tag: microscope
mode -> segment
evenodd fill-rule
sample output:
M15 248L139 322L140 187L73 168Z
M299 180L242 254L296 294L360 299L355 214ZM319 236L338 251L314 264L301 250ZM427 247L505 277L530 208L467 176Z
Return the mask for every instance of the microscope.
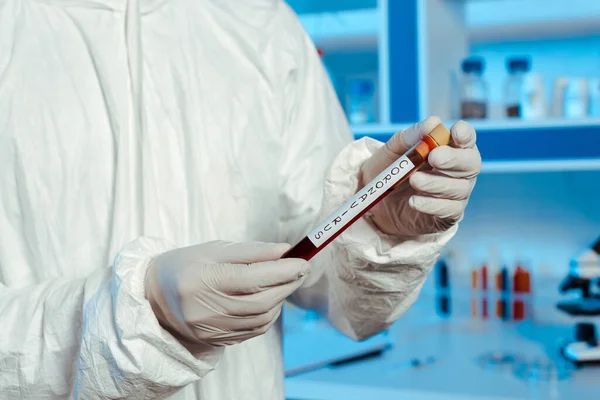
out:
M569 274L560 284L559 289L561 293L579 291L578 297L560 302L556 305L560 310L583 321L576 324L575 335L575 341L570 343L563 347L562 354L568 360L578 365L593 363L600 363L600 347L594 322L600 322L600 265L600 237L594 244L575 259L571 261Z

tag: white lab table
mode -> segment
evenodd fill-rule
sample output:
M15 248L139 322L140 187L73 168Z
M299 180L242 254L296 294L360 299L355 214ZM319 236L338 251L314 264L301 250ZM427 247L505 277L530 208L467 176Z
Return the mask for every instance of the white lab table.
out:
M572 337L572 326L532 322L514 323L491 322L466 318L452 318L445 320L435 317L426 321L418 315L420 310L416 309L398 321L390 331L393 347L378 357L334 367L325 367L286 378L286 395L287 399L310 400L399 399L420 400L461 400L482 399L486 400L551 399L600 399L600 367L573 369L567 378L548 379L522 378L513 373L513 364L491 365L480 364L480 357L491 352L509 353L528 361L538 358L562 362L559 352L561 343ZM410 360L416 358L422 360L433 356L434 363L414 367Z

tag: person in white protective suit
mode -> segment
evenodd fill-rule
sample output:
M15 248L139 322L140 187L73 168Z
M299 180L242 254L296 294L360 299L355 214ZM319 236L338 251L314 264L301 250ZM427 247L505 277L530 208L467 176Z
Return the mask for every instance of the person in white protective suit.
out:
M443 246L455 233L481 165L473 128L462 121L452 127L453 144L435 149L430 156L431 169L416 173L407 184L346 231L311 262L278 259L294 242L441 121L432 117L396 135L385 145L374 140L354 140L314 47L294 13L280 0L0 0L0 399L58 399L280 399L284 397L280 326L277 322L285 298L319 310L344 334L360 340L388 328L413 302Z

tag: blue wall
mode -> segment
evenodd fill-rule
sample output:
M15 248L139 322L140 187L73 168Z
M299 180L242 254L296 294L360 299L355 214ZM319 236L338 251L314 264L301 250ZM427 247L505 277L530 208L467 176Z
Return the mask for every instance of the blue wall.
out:
M497 247L507 262L512 263L516 260L528 260L534 270L544 267L551 269L558 276L566 274L569 260L600 235L600 171L579 171L573 172L511 174L485 174L480 176L467 209L467 213L458 233L449 246L459 250L466 255L468 260L475 264L483 262L489 255L490 248Z

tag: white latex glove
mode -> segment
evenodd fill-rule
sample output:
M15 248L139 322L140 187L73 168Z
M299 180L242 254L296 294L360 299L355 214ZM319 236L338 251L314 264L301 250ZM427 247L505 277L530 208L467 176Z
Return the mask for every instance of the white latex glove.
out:
M391 235L410 238L420 235L446 231L462 219L469 198L481 168L481 157L476 145L476 134L474 128L463 120L451 127L452 140L449 146L441 146L435 149L429 154L428 163L410 177L409 184L403 184L372 209L371 216L372 220L381 231ZM363 165L361 171L361 187L371 180L441 123L439 117L429 117L424 121L396 134L369 159Z
M164 253L151 261L145 284L146 295L161 325L186 345L201 345L220 346L238 343L265 333L277 319L280 314L283 301L299 287L310 266L306 261L297 259L278 259L291 247L286 244L262 243L236 243L216 241L194 246L178 249Z

